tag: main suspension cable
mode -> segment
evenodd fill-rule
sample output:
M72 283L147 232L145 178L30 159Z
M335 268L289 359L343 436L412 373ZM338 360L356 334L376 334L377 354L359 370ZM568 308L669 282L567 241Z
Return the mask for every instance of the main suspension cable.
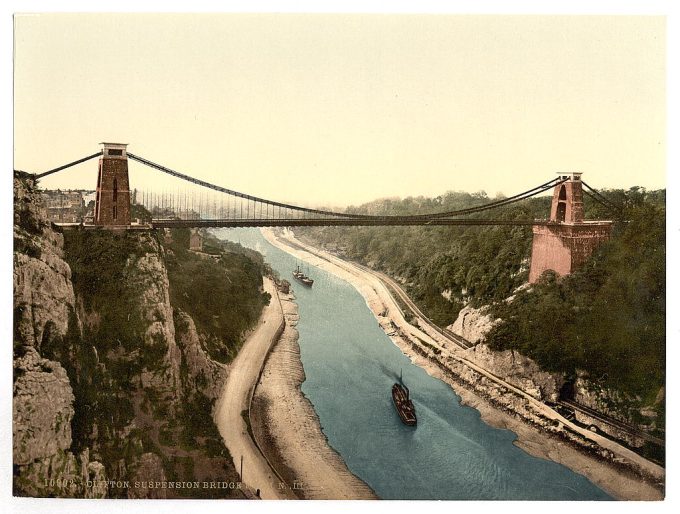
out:
M352 218L363 217L362 215L335 212L308 208L269 200L222 187L190 176L171 169L138 156L127 151L128 157L143 164L168 174L192 183L220 192L233 196L270 205L309 213L330 215L340 217L348 217Z
M396 220L421 219L435 219L475 213L510 204L539 194L564 181L556 178L529 190L504 199L464 209L439 213L408 215L384 216L375 215L346 213L308 208L269 200L222 187L190 176L128 152L128 157L145 165L181 179L222 193L252 201L306 213L325 215L344 218L361 219L383 219L387 218Z
M61 171L70 167L87 161L91 159L103 155L101 150L96 153L64 165L42 173L40 174L36 174L34 178L39 179L57 172Z
M566 181L568 179L559 179L555 178L543 184L522 193L517 194L507 198L469 208L428 216L436 218L470 214L504 206L535 196L552 188Z
M612 210L621 211L623 210L623 207L610 200L605 197L595 189L590 186L586 183L582 181L582 184L592 193L591 196L596 197L600 203ZM585 192L588 194L588 191Z

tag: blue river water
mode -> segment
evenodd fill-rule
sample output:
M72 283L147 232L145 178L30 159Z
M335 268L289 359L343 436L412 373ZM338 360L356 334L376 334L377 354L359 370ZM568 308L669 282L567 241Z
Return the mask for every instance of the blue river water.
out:
M291 274L298 260L268 243L257 229L219 229L214 231L219 238L231 240L261 252L270 265L292 283L299 309L299 345L306 378L301 389L313 405L329 443L341 455L351 472L363 480L383 499L518 500L607 500L612 498L584 477L559 464L532 456L512 444L517 436L511 431L493 428L482 421L478 410L460 405L460 399L446 383L432 377L411 362L392 342L380 328L361 295L348 283L318 268L303 264L303 268L314 280L314 288L308 289L296 283ZM402 424L392 403L391 387L401 373L411 392L418 419L417 428Z

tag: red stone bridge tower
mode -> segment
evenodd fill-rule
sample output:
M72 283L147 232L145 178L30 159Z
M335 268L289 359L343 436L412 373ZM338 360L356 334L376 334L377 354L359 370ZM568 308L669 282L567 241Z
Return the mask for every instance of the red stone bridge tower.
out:
M107 143L101 143L103 146L102 155L99 160L99 169L94 210L94 224L102 226L129 226L131 221L130 214L130 196L128 170L128 163L126 150L127 144Z
M550 223L546 225L534 225L529 283L536 283L544 271L552 270L561 276L568 275L585 262L598 245L609 239L612 227L612 221L585 221L584 217L581 173L575 172L568 174L561 174L560 178L566 180L555 187L551 208Z

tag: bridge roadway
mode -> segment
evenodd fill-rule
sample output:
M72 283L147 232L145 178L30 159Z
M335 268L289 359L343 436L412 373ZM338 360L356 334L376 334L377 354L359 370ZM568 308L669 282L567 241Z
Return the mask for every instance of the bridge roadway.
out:
M150 223L141 222L128 225L96 225L90 223L68 222L56 222L52 224L67 230L79 229L144 230L183 228L245 228L262 227L333 226L533 226L558 225L547 220L519 220L440 218L394 217L387 216L374 218L264 218L194 219L152 219Z
M207 228L270 227L317 226L492 226L496 225L507 226L527 226L557 224L546 220L460 219L446 218L385 217L377 218L282 218L278 219L270 218L255 219L251 218L217 219L153 219L150 228Z

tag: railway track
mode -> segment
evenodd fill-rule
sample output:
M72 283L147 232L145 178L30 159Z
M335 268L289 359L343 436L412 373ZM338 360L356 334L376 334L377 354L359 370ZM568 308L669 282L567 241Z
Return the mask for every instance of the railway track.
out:
M381 272L376 271L356 262L351 263L364 271L375 276L385 284L392 293L393 291L413 313L431 328L445 337L450 341L463 349L473 348L474 344L461 336L445 328L440 327L430 320L407 295L403 290L399 284L390 277Z
M474 346L474 344L449 330L443 329L430 321L400 287L398 283L384 273L373 270L361 264L353 263L358 267L367 272L375 276L385 283L408 307L415 315L427 323L430 327L446 337L451 341L457 344L464 349L468 349ZM630 425L580 404L569 400L561 400L555 403L561 406L575 411L579 411L601 422L656 445L663 447L665 444L664 440L642 431Z
M579 411L601 422L623 431L635 437L638 437L648 442L662 447L665 445L665 441L659 438L639 430L634 427L616 419L594 410L588 407L569 400L560 400L555 403L564 407Z

